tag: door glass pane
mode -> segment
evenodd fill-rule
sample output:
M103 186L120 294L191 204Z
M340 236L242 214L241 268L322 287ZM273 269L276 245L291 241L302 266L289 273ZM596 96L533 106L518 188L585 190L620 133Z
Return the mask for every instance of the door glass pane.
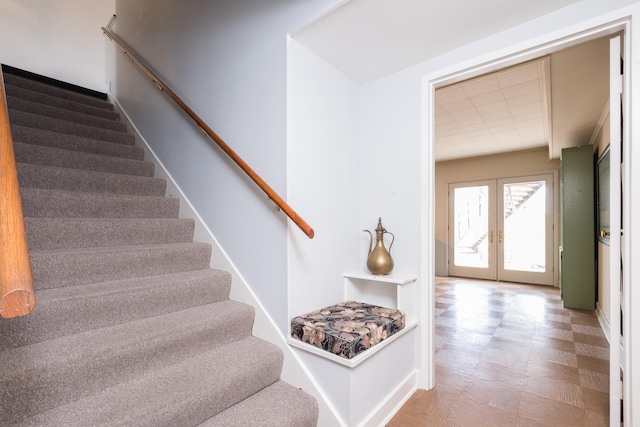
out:
M456 266L488 268L489 257L488 250L488 186L479 186L458 188L454 188L454 235L455 249L454 262Z
M534 272L546 272L545 259L545 206L546 194L545 181L532 181L503 184L504 205L503 216L504 232L502 237L499 230L498 241L502 240L502 246L504 253L504 269Z

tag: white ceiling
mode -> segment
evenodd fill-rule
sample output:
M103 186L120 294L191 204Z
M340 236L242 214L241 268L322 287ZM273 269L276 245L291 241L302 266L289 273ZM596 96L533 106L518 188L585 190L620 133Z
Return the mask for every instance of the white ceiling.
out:
M588 143L608 98L608 44L604 39L573 47L538 60L436 90L436 135L435 152L437 161L507 152L548 146L551 158L559 158L562 147ZM331 13L293 34L294 38L309 47L338 69L358 83L369 82L495 33L575 3L580 0L443 0L352 0L346 2Z
M506 29L581 1L579 0L378 0L351 0L344 3L332 12L293 34L294 38L312 49L345 74L360 83L368 82Z
M547 57L466 81L436 90L435 157L440 161L458 158L462 152L467 156L477 156L544 147L551 136L549 126L550 110L549 58Z

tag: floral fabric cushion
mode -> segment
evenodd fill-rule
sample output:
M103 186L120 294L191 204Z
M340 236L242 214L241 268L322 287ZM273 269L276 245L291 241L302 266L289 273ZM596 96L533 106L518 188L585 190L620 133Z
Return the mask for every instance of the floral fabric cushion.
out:
M293 338L297 339L323 349L344 358L350 359L399 331L405 327L405 315L402 311L354 301L349 301L296 317L291 322L291 333Z

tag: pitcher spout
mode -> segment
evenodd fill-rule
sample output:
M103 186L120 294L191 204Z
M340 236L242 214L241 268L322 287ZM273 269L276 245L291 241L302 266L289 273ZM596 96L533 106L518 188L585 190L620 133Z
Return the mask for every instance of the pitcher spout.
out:
M369 234L370 238L369 246L368 255L371 253L372 249L372 242L373 238L372 233L368 230L364 229L363 232L367 232Z

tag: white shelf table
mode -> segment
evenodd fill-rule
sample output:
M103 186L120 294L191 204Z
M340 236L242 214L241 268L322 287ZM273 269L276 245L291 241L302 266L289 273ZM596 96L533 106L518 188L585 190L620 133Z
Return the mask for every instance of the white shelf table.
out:
M351 300L368 303L390 308L395 308L405 312L407 327L413 324L417 323L417 306L418 302L417 275L403 274L375 275L362 271L354 271L343 274L345 281L345 287L344 291L345 301Z
M417 312L416 308L418 303L416 282L418 278L414 275L374 275L361 271L356 271L343 274L345 281L345 288L344 293L345 301L355 301L364 302L389 308L395 308L401 310L405 313L405 328L351 359L346 359L288 336L287 341L290 345L322 357L350 368L354 368L390 344L406 334L417 326Z

